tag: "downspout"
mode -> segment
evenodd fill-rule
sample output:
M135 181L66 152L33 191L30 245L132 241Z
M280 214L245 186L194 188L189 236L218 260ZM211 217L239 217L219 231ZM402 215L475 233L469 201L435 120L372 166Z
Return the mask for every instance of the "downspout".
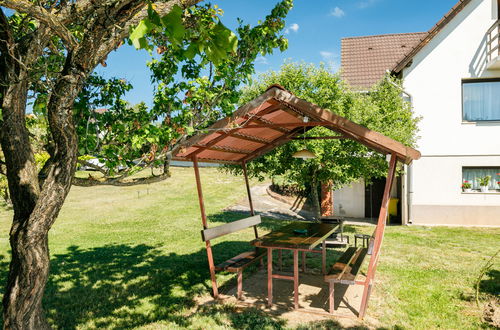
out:
M412 170L413 164L407 165L407 171L406 175L407 179L407 187L406 191L407 195L406 197L407 207L407 217L406 221L408 225L412 223L412 207L413 187ZM413 96L401 87L390 80L387 81L394 86L401 90L402 94L407 96L411 109L413 113ZM392 73L388 70L385 72L390 75Z

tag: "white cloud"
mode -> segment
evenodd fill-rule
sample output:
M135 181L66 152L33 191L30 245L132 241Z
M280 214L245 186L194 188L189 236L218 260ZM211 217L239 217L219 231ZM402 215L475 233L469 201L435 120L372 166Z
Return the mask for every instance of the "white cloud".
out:
M357 7L360 9L364 9L369 7L373 5L380 0L364 0L357 3Z
M290 26L285 29L285 34L289 34L291 30L292 31L296 33L297 31L298 33L299 27L300 26L296 23L292 23Z
M334 16L335 17L340 18L344 16L345 16L345 11L338 7L334 7L336 8L331 9L330 14L330 16Z
M320 54L324 61L325 60L333 60L334 56L334 53L333 52L325 51L320 51Z
M258 56L255 60L255 62L256 64L269 65L268 59L263 56Z
M338 57L335 53L328 51L320 51L319 53L323 61L334 71L336 71L339 67L339 66L336 60Z

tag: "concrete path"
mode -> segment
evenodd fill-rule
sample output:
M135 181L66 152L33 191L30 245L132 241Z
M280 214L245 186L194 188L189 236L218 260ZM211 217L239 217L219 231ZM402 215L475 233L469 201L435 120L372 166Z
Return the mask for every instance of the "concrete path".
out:
M251 188L252 199L255 212L263 216L282 219L293 220L302 220L311 219L314 217L312 212L300 210L294 211L291 205L280 201L270 196L267 192L267 188L269 187L269 183L262 183ZM242 211L249 212L249 205L248 198L245 198L236 204L226 208L226 210L235 211Z

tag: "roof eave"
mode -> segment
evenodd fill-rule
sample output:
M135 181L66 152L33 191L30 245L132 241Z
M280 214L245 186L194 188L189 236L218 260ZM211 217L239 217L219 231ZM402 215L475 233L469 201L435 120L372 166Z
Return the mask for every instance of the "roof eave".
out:
M469 4L471 0L460 0L440 21L429 30L427 36L416 46L398 63L394 67L391 71L395 74L400 73L420 51L455 17L462 11L465 6Z

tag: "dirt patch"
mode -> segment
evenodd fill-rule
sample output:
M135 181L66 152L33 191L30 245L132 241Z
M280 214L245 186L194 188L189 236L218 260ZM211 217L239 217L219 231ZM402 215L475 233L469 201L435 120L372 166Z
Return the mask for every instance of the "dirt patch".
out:
M310 212L314 211L312 207L306 198L302 196L294 195L282 194L274 189L272 185L271 185L266 188L266 190L269 196L279 201L287 204L292 206L291 209L296 211L300 210Z
M500 329L500 300L497 298L492 298L485 306L483 313L483 317L485 322L494 327Z

